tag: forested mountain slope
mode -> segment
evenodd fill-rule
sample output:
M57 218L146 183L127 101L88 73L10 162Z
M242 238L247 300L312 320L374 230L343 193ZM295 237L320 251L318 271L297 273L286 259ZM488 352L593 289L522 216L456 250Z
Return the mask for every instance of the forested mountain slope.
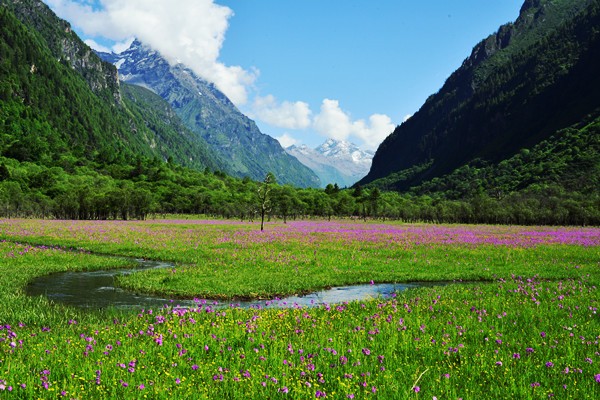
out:
M432 179L412 188L409 193L420 196L425 195L434 198L442 198L454 200L474 198L484 196L500 200L512 193L518 193L526 191L536 192L545 191L557 196L566 197L566 193L575 194L589 198L597 197L600 186L600 111L594 116L568 128L560 130L550 137L529 149L523 149L515 155L496 164L478 160L465 165L442 177ZM384 187L394 184L398 176L393 174L386 178L381 179L375 182Z
M139 121L144 121L147 128L156 134L151 141L150 146L156 149L162 154L174 154L178 155L177 161L181 164L201 169L203 167L216 171L221 169L226 162L211 151L208 145L202 138L198 138L182 121L169 104L159 96L149 90L139 86L121 83L121 94L128 109Z
M437 177L441 177L469 164L477 166L500 163L517 155L523 149L530 149L553 136L561 136L560 131L594 117L600 105L600 5L598 0L526 0L516 22L502 26L497 32L475 46L471 55L456 72L451 75L439 92L431 96L414 116L397 128L381 145L375 155L371 172L359 183L402 191L421 185L432 189L435 185L424 184ZM580 134L589 135L597 134L596 130L583 130ZM544 170L538 170L539 177L544 177ZM493 191L491 186L482 189ZM524 179L517 186L528 182Z
M210 156L205 145L190 141L188 133L167 129L166 125L147 123L154 111L143 111L141 102L132 102L132 97L123 98L117 78L117 71L113 66L100 60L68 27L67 23L57 18L43 3L33 0L16 1L0 0L0 155L22 161L38 162L51 167L69 159L69 163L126 163L138 157L154 157L164 160L171 158L180 164L201 169L215 166L214 158ZM197 157L190 157L189 149L197 150ZM13 12L17 11L27 25L23 24Z
M0 5L6 7L31 31L37 32L40 40L53 56L64 65L68 66L77 72L88 84L95 94L106 99L118 102L120 98L117 71L113 66L102 62L86 44L72 31L69 23L59 18L42 2L38 0L0 0Z

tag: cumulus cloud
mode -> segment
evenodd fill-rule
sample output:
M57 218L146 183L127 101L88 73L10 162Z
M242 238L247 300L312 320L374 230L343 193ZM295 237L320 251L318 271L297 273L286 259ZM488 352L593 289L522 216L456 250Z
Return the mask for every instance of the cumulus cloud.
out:
M405 115L404 119L403 117L403 122L405 122L409 120L413 115L414 114L407 114L409 115Z
M247 103L249 88L257 78L259 72L255 70L248 71L239 66L228 66L221 63L218 59L233 11L227 7L215 4L213 0L179 0L175 2L168 0L98 0L99 7L95 7L88 2L77 2L70 0L47 0L48 5L60 16L70 21L81 29L88 36L100 36L121 42L135 36L160 53L172 63L181 62L185 64L201 77L213 83L237 105Z
M341 109L337 100L324 99L321 106L320 113L315 117L313 125L316 130L323 135L338 140L344 140L348 138L352 132L352 123L348 114Z
M304 129L310 126L311 122L311 111L309 105L303 101L290 102L288 101L278 102L274 96L270 95L264 97L256 96L251 110L256 117L269 124L276 127L290 129Z
M282 134L284 135L274 138L277 139L283 148L286 148L290 146L299 144L299 141L294 138L289 134L287 133Z
M321 106L320 112L314 119L313 126L316 131L325 136L339 140L347 140L352 136L360 139L369 149L374 149L393 131L395 127L391 120L387 115L379 114L374 114L369 117L368 122L362 119L353 121L349 113L341 109L338 100L324 99Z

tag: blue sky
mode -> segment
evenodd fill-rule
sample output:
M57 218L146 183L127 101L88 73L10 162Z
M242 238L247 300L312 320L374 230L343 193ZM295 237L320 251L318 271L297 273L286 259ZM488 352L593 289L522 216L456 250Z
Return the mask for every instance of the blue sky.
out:
M328 137L348 140L373 150L396 125L418 110L428 96L440 89L446 79L470 53L473 46L504 24L517 18L523 0L427 0L415 1L393 0L301 0L127 0L44 0L60 16L71 22L76 31L94 47L124 48L134 35L158 50L173 62L180 61L189 65L201 76L216 83L242 111L255 120L263 132L278 138L285 144L303 143L315 148Z

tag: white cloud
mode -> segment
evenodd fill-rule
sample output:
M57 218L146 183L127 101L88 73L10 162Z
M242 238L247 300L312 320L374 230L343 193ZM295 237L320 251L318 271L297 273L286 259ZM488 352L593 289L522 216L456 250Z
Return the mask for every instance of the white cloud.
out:
M324 99L322 103L320 113L315 118L313 124L314 127L318 132L327 137L339 140L344 140L348 138L352 132L352 124L349 115L342 110L341 109L337 100Z
M282 136L276 137L276 138L280 143L283 148L286 148L290 146L299 144L299 141L294 138L289 134L285 132Z
M84 41L89 47L97 51L110 53L113 50L109 48L102 45L91 39L88 39Z
M361 129L356 132L356 136L360 137L365 142L366 146L372 149L376 149L383 140L395 130L395 126L389 116L382 114L374 114L369 117L369 125L365 124L362 120L358 122Z
M117 42L110 48L103 45L99 43L92 39L88 39L84 40L87 45L93 49L100 52L104 52L108 53L113 52L118 54L128 49L131 45L135 38L130 38L121 42Z
M414 114L407 114L409 115L405 115L404 119L403 117L403 122L405 122L410 119L413 115Z
M256 96L252 108L252 112L256 117L269 124L276 127L290 129L304 129L310 126L311 122L311 110L307 103L300 101L292 102L286 101L279 103L272 94L264 97Z
M227 7L216 4L211 0L179 0L175 2L168 0L99 0L102 9L95 9L89 4L66 0L46 0L49 6L60 16L70 21L88 36L100 36L121 42L135 36L160 53L172 63L180 61L189 67L200 76L213 83L237 105L246 103L248 96L248 90L257 78L259 72L255 70L248 71L239 66L226 66L218 60L228 26L228 21L234 12Z
M118 54L121 53L129 48L134 40L134 36L129 38L121 42L117 42L113 45L112 50L113 52Z
M314 129L324 136L340 140L346 140L352 136L361 140L367 148L374 149L394 130L395 126L387 115L379 114L374 114L370 116L368 122L361 120L352 121L351 117L348 113L341 109L337 100L326 99L322 102L320 113L314 118L313 125Z

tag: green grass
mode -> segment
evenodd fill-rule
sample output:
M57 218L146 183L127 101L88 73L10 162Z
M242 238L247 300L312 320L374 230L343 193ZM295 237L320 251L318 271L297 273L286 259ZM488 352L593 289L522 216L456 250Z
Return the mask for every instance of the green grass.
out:
M170 261L177 264L176 270L150 270L119 278L119 284L138 292L160 293L175 297L236 298L261 298L306 293L327 287L371 282L444 281L464 280L475 281L493 281L498 278L526 273L548 279L575 278L581 273L570 268L576 265L592 272L595 280L600 253L597 246L581 246L563 239L567 234L577 239L577 230L572 229L554 234L554 230L545 227L533 240L545 235L535 243L528 235L532 228L505 228L390 224L384 225L316 222L293 224L271 224L266 232L257 231L256 225L220 222L208 224L187 221L166 222L76 222L65 224L50 222L37 223L25 220L17 224L14 229L7 227L5 237L17 236L31 243L56 245L86 249L98 253ZM546 237L558 238L549 242Z
M0 397L20 399L45 398L313 398L326 392L327 398L464 398L493 399L510 397L592 399L600 396L600 322L598 315L599 250L597 229L375 225L269 226L266 235L255 234L255 226L234 224L108 222L87 224L46 221L2 221L2 234L13 242L0 242L0 327ZM214 310L204 304L189 310L82 311L24 295L23 287L32 277L63 270L127 266L128 260L98 256L86 252L44 248L14 242L49 243L105 253L171 260L179 264L175 273L140 275L143 289L182 293L181 287L200 293L210 290L217 295L293 292L313 287L370 281L482 279L487 281L405 291L392 298L308 309L262 310L234 309ZM203 284L202 276L213 279ZM160 283L168 275L174 279Z

